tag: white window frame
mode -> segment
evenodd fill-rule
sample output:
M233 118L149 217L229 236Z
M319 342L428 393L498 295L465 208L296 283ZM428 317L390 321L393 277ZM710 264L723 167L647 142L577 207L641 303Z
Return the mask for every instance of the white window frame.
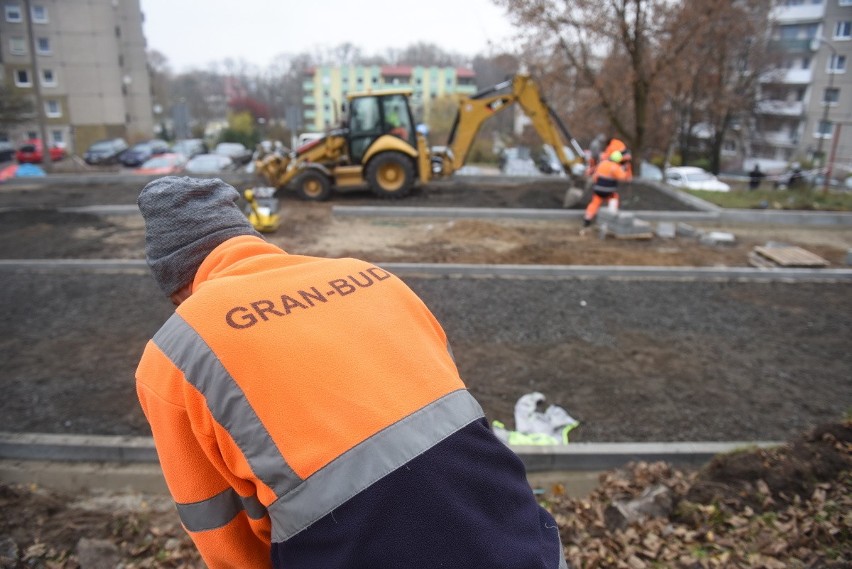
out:
M847 57L843 54L835 54L833 53L829 55L826 70L827 73L836 74L841 74L846 72L847 64ZM842 67L834 65L839 62L842 61L843 63Z
M7 4L4 11L6 21L12 23L19 23L23 21L22 13L22 9L20 5L16 4ZM18 13L16 17L12 16L14 13Z
M49 99L44 102L45 110L45 116L49 118L58 118L62 117L62 107L60 101L53 99Z
M41 82L42 86L49 87L56 87L58 83L57 81L56 74L53 69L41 69ZM46 76L48 72L52 75L52 79L48 80Z
M9 50L10 54L17 55L27 55L27 47L25 38L21 37L9 37Z
M31 75L28 69L15 69L14 74L15 85L18 87L32 87L32 80ZM27 77L27 81L23 82L19 81L19 75L21 72L25 73Z
M45 24L49 22L48 9L46 5L40 4L31 5L31 14L32 22L36 24ZM42 16L38 17L36 13L38 9L42 12Z
M843 20L841 21L837 21L835 27L833 39L835 40L844 41L852 40L852 21L848 20ZM845 31L846 33L841 36L840 32Z
M49 37L37 37L36 42L36 50L37 54L42 55L52 55L52 49L51 42ZM47 43L47 49L42 49L41 45L40 45L43 40Z
M65 140L64 134L63 130L55 129L51 131L51 136L52 146L58 146L64 144Z
M817 128L814 133L814 138L821 138L825 140L829 140L832 138L835 128L835 124L831 121L823 121L821 120L816 123ZM821 126L824 124L828 124L830 127L830 131L826 133L822 133Z

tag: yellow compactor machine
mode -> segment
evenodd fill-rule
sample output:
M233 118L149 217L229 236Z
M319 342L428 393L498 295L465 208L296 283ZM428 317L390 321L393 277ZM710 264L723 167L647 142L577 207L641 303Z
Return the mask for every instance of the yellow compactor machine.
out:
M412 91L407 89L358 92L348 94L344 118L340 127L331 130L322 137L287 153L274 153L258 158L255 168L273 188L292 187L303 199L318 201L328 199L333 191L361 188L366 184L377 195L383 197L405 197L416 184L448 176L463 166L476 135L483 123L491 117L514 104L518 104L528 117L542 140L554 149L567 174L571 175L571 166L585 159L582 149L544 99L537 84L527 74L517 74L510 79L469 97L460 98L457 115L446 146L428 148L425 136L416 130L409 102Z

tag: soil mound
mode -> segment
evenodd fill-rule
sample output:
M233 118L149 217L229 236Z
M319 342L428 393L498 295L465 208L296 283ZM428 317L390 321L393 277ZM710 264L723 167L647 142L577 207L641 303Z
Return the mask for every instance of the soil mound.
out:
M659 567L705 568L840 569L852 566L852 422L824 425L775 449L751 449L716 457L702 469L687 474L665 463L636 463L601 475L599 487L587 499L568 498L564 487L556 485L541 498L557 519L568 559L574 568L610 567L636 569ZM199 568L204 567L166 497L100 493L69 496L29 486L0 486L0 568L51 567L69 569L98 566Z

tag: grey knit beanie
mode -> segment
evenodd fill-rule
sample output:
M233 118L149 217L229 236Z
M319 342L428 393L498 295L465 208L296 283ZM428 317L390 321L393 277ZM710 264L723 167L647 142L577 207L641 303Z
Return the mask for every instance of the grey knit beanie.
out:
M156 281L166 295L170 295L192 282L199 266L209 253L224 241L239 235L251 235L260 236L236 204L239 194L236 189L219 179L199 179L184 177L167 176L150 182L142 189L137 202L146 224L146 259Z

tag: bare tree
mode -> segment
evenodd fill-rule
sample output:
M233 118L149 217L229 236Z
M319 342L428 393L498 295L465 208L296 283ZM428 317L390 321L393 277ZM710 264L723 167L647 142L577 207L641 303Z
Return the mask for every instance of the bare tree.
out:
M36 118L35 113L34 99L12 92L4 86L0 84L0 126L11 125L32 121Z
M683 16L703 19L702 24L689 40L679 80L681 85L692 83L686 106L682 109L690 119L682 121L682 125L690 129L698 122L705 126L709 137L709 149L710 168L715 174L720 171L723 144L734 120L750 113L755 106L759 87L759 79L768 69L770 58L767 51L768 41L769 16L772 0L686 0Z
M528 46L535 46L535 50L545 58L561 59L566 71L554 80L569 92L582 88L595 96L599 111L614 132L624 139L633 152L638 167L641 163L652 114L651 104L662 73L688 46L690 33L700 26L698 21L680 21L675 17L679 3L668 0L493 0L504 8L526 38ZM686 29L675 29L675 22Z

